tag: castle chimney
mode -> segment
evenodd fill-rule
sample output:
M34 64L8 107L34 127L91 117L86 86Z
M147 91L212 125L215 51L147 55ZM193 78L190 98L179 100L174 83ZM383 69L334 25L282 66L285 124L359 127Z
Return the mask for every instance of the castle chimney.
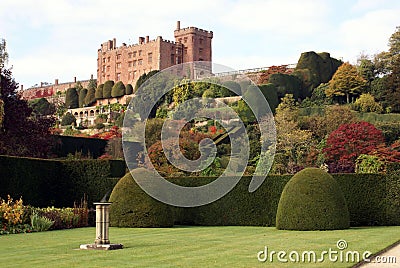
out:
M146 36L146 43L150 42L149 41L149 36Z
M91 74L91 78L89 78L93 80L93 74Z
M59 80L57 79L55 79L55 85L57 86L59 82Z
M43 82L40 82L40 87L43 87Z
M177 21L177 26L176 30L178 30L179 32L180 28L180 21Z
M20 90L23 91L23 85L21 83L20 88Z
M144 41L144 37L139 37L139 44L143 44Z
M74 77L74 83L78 82L77 81L76 77Z
M113 49L117 48L116 47L116 38L113 38Z

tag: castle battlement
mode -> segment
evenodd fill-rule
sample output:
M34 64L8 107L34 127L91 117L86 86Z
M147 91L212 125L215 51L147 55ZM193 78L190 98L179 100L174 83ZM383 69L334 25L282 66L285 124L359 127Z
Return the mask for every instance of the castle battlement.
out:
M125 43L117 47L115 38L102 43L100 49L98 49L97 70L97 78L99 85L108 80L121 81L125 84L135 84L140 75L155 70L161 70L180 63L196 61L211 61L211 41L213 37L212 31L203 30L196 27L192 27L180 28L180 21L178 21L176 30L174 32L175 41L166 40L159 36L155 39L150 40L149 36L142 37L138 37L138 43L128 45Z

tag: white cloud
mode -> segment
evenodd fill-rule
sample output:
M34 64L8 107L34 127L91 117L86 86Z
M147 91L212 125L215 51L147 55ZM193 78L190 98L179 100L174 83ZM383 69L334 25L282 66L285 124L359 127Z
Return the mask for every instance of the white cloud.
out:
M337 37L341 46L341 50L343 51L344 57L354 59L360 52L364 51L370 54L387 50L387 45L389 37L395 30L397 24L398 26L398 16L400 13L400 9L382 9L384 10L379 10L367 12L363 16L345 21L340 26Z

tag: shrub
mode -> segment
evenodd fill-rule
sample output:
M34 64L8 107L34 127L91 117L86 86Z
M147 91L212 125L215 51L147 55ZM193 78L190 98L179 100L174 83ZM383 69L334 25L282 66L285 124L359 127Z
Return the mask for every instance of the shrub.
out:
M358 173L379 173L383 171L385 167L384 163L382 161L381 162L377 156L371 155L361 154L356 160L356 167L355 172Z
M85 103L85 99L87 95L88 91L88 90L84 88L80 90L79 93L79 108L81 108L85 106L86 105Z
M113 85L111 93L111 97L120 97L124 95L125 95L126 88L122 81L118 81L117 83Z
M345 229L350 227L349 213L345 199L338 183L334 180L332 176L320 169L316 168L307 168L294 175L286 185L281 195L278 206L276 220L276 226L278 229L291 230L326 230Z
M109 80L105 82L103 87L103 91L102 98L108 99L106 98L111 98L112 87L114 86L114 81Z
M68 112L62 117L61 124L63 126L65 126L74 124L74 125L76 124L76 120L75 116L74 116L69 112Z
M133 94L133 86L131 84L127 84L125 88L126 94L126 95L130 95Z
M65 107L69 109L79 108L79 99L77 90L74 88L68 88L66 92L65 103Z
M91 88L89 89L88 90L88 91L84 101L84 104L87 106L89 106L95 103L96 101L96 96L95 98L96 90L95 88Z
M376 126L366 122L356 122L358 123L344 124L330 134L327 140L327 145L323 152L325 153L330 173L349 172L354 172L355 161L358 156L362 154L368 154L384 143L384 138L382 132L374 127Z
M121 177L125 172L125 166L123 161L119 160L55 160L24 158L0 156L0 192L0 196L4 196L9 193L12 196L24 196L24 203L39 207L45 207L53 205L59 207L65 207L72 206L76 200L78 203L85 194L87 196L88 204L99 201L104 194L113 188L116 182L112 177Z
M99 84L95 92L95 98L98 99L103 99L103 90L104 84L100 84L100 86Z
M266 84L264 84L259 86L260 90L268 102L269 105L272 112L275 112L275 110L277 107L279 103L277 92L277 90L274 84L270 83Z
M31 225L33 230L37 232L40 232L49 230L50 228L54 223L55 222L51 220L46 217L40 216L35 212L31 215Z
M364 93L355 101L354 105L356 110L362 112L373 112L380 113L384 110L383 109L381 104L376 102L373 96L369 93Z
M130 173L120 179L120 180L114 188L111 194L110 199L111 204L110 209L110 225L118 227L169 227L174 225L174 218L170 207L152 198L138 186ZM145 176L145 178L151 180L152 173L142 168L132 171L133 176Z

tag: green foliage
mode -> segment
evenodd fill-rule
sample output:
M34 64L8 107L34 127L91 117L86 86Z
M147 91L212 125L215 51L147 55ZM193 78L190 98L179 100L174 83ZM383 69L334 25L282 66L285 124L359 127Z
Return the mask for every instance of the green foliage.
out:
M114 85L114 81L109 80L105 82L103 88L102 97L106 99L112 97L111 95L112 89Z
M317 53L313 51L302 53L299 59L295 70L293 74L301 79L303 83L305 91L303 97L310 96L314 88L318 87L322 83L326 83L330 81L333 75L342 63L342 62L334 58L330 57L330 54L325 52L323 53Z
M177 106L178 105L192 98L193 87L193 83L190 82L190 80L185 79L181 81L180 84L175 86L173 90L173 100Z
M234 106L233 108L237 114L238 114L242 121L246 124L253 122L257 119L256 118L252 111L245 101L244 100L240 100L237 102L237 106Z
M120 97L126 94L125 93L126 88L122 81L118 81L112 88L111 95L111 97L115 98L116 97Z
M224 97L237 96L241 95L241 88L240 84L234 81L229 81L223 82L223 86L221 89L221 97Z
M45 231L49 230L54 223L55 222L51 220L46 217L40 216L39 217L38 213L34 212L31 216L31 225L34 231L39 232Z
M78 94L76 88L68 88L66 92L65 102L65 106L69 109L72 109L80 107L79 106L79 99Z
M133 94L133 88L131 84L127 84L125 89L126 91L126 95L130 95Z
M279 101L277 93L277 89L274 84L270 83L266 84L260 85L258 87L268 102L269 105L272 112L274 113L276 108L278 107Z
M84 88L80 90L79 93L79 108L81 108L85 106L85 99L88 92L88 90Z
M154 70L152 71L151 71L147 74L145 73L140 76L137 81L135 85L135 93L139 87L147 80L152 76L159 72L158 70Z
M103 90L104 84L102 84L98 85L98 86L95 93L95 98L98 99L103 99Z
M356 67L346 62L340 66L333 76L331 80L329 81L329 85L325 92L326 95L331 98L338 97L345 97L346 102L350 104L351 98L358 96L362 91L366 85L366 81L359 74Z
M89 106L93 105L96 101L96 88L89 88L87 94L85 98L84 103L85 106Z
M43 116L52 115L55 113L56 109L54 104L48 102L48 100L44 98L39 98L41 99L36 99L29 102L29 106L33 109L33 114L36 116Z
M302 92L302 86L303 88L302 82L297 76L285 74L278 73L276 74L271 74L269 78L268 82L273 84L275 85L277 89L277 93L279 98L283 98L286 94L292 94L296 100L300 98L305 98L304 94Z
M356 110L362 112L372 112L381 113L383 110L382 105L376 102L374 98L371 94L367 93L363 94L361 94L361 96L355 101L354 105Z
M290 179L283 190L278 206L276 220L276 226L278 229L291 230L327 230L346 229L350 227L349 211L344 197L339 185L332 176L320 169L316 168L308 168L299 172Z
M397 200L388 198L388 186L397 180L387 176L376 174L335 174L334 177L338 182L346 200L350 215L350 222L351 226L361 226L390 225L394 222L400 222L399 214L395 216L390 215L388 209L391 207L395 207L400 208L398 204L394 205ZM400 193L399 188L395 189L391 189L392 193L398 197Z
M383 171L384 167L384 163L381 162L377 156L362 154L356 159L356 165L355 172L358 173L379 173Z
M0 156L0 164L2 167L0 170L0 196L5 196L9 194L13 196L23 196L26 204L38 207L45 207L49 206L64 207L72 206L75 202L79 202L86 194L88 205L100 200L108 190L112 189L116 182L110 177L121 177L125 172L125 164L120 165L121 160L54 160Z
M174 217L171 211L171 207L161 202L154 199L141 189L132 177L132 176L140 176L151 181L153 174L149 171L141 168L132 171L132 175L129 173L119 180L112 192L110 198L111 205L110 208L110 225L118 227L171 227L174 223Z
M74 115L73 115L69 112L68 112L62 117L61 124L62 126L75 125L76 123L76 119Z

